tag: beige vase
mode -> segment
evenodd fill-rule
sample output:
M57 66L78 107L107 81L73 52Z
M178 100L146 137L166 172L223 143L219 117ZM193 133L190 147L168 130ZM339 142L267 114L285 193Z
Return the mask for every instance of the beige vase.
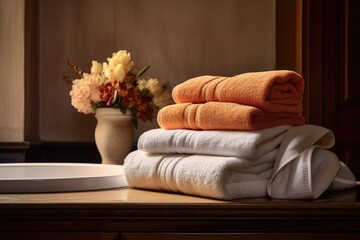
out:
M97 119L97 125L95 129L95 140L96 144L101 156L103 164L115 164L122 165L126 156L131 150L133 144L134 138L134 131L131 120L131 113L123 114L119 109L113 108L97 108L96 111L95 116Z

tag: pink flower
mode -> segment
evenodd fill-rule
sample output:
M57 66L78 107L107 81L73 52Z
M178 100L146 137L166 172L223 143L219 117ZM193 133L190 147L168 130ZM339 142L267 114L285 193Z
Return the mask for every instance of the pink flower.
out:
M72 89L70 92L71 100L71 104L80 112L87 114L95 112L91 104L101 100L100 95L99 86L102 84L103 80L101 76L97 74L84 74L83 79L77 79L73 81Z

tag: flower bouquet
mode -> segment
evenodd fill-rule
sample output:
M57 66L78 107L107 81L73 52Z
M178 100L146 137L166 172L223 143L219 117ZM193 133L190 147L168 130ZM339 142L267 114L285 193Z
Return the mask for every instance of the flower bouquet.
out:
M171 92L166 84L161 84L156 78L142 79L139 78L148 70L149 66L143 68L135 74L134 72L134 63L129 52L121 50L113 54L111 58L107 58L107 62L101 63L94 60L91 67L90 73L83 72L82 69L75 64L68 61L68 64L74 72L81 77L72 81L72 90L70 91L71 103L78 111L86 114L95 113L96 108L117 108L124 113L131 111L133 127L137 128L139 118L143 121L152 120L155 111L171 103L172 103Z

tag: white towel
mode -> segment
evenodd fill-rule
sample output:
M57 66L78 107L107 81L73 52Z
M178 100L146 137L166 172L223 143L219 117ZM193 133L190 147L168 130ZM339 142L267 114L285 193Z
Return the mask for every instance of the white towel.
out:
M349 168L342 162L340 162L341 166L340 170L339 171L333 180L330 186L327 190L330 191L335 191L342 190L353 187L356 185L356 181L355 177Z
M270 128L258 131L211 131L179 130L173 130L155 129L147 131L140 136L138 142L138 149L141 150L152 153L174 153L197 154L224 156L231 156L249 159L255 159L276 148L281 142L286 131L291 126L277 126L279 127Z
M335 154L325 149L330 148L334 145L335 141L333 133L329 130L320 126L308 125L304 125L291 128L287 131L283 140L279 148L273 171L273 175L268 186L268 193L272 198L293 199L303 199L307 198L316 199L327 189L340 190L352 187L356 185L356 181L354 176L350 170L341 162Z
M124 165L126 179L129 187L164 191L181 192L185 194L228 200L238 198L257 197L266 196L266 188L272 172L273 163L277 152L277 148L256 160L249 160L240 158L204 155L170 154L152 154L139 150L132 152L126 157Z

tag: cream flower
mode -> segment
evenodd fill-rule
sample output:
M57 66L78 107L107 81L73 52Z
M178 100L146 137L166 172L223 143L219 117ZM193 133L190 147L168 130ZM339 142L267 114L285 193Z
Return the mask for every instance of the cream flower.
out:
M107 78L107 82L112 82L116 81L122 83L126 75L126 70L125 70L123 65L121 64L116 65L113 69L109 64L108 64L104 62L102 68L103 66L103 73L106 78Z
M137 87L138 87L140 91L142 91L147 88L147 80L143 79L139 79L137 82Z
M112 69L109 66L105 61L103 64L103 73L106 79L106 82L114 82L115 80L115 76Z
M126 73L130 72L132 70L134 66L134 62L132 61L131 60L131 54L124 50L121 50L116 53L113 53L112 57L107 59L108 61L109 68L112 70L114 70L117 65L121 64L123 67Z
M161 94L163 90L163 88L161 84L157 79L153 78L146 80L142 79L138 81L138 87L141 91L145 89L147 89L149 90L151 95L153 96L157 96Z
M117 82L122 82L126 75L126 72L123 65L121 64L117 65L114 69L113 73L114 73L115 80L119 81Z
M95 61L92 61L91 73L94 74L99 74L101 73L103 69L102 64L94 60Z

